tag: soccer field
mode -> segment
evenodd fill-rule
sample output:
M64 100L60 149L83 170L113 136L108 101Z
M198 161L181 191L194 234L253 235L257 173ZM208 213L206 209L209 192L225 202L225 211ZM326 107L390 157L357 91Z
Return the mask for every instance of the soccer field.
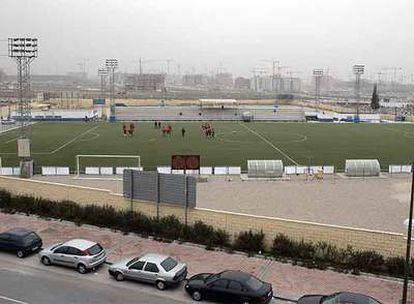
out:
M162 136L160 129L155 129L153 123L136 123L136 130L133 137L123 137L121 123L52 123L44 122L35 124L32 128L32 151L36 166L61 165L75 167L75 155L80 154L117 154L140 155L142 165L146 169L152 169L158 165L169 165L171 154L200 154L203 166L241 166L245 168L247 159L282 159L284 164L319 165L334 165L340 170L344 168L345 159L360 158L379 158L383 170L390 164L406 164L414 161L414 124L331 124L309 123L259 123L213 122L217 137L213 139L206 138L200 131L200 123L184 122L172 122L173 136ZM17 130L0 134L0 155L4 166L17 166L16 146ZM96 160L89 160L88 165L133 165L125 160ZM185 137L180 136L182 126L186 129Z

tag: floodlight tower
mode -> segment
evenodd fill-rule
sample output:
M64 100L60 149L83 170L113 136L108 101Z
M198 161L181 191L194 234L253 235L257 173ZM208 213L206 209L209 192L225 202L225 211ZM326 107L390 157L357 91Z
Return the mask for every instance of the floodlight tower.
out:
M17 65L18 93L19 101L18 106L20 129L20 137L17 142L18 144L18 156L21 160L20 163L21 177L31 177L33 174L33 161L31 160L30 145L30 132L31 110L30 78L30 64L38 55L38 39L25 37L26 38L17 37L19 38L8 38L8 56L16 61Z
M364 73L365 67L365 65L361 64L355 64L353 67L353 72L355 76L355 96L357 100L357 111L356 116L357 114L357 120L359 120L359 112L360 94L361 77Z
M31 116L30 93L30 64L38 55L38 38L8 38L8 56L16 61L17 65L18 90L19 102L19 107L18 105L21 138L26 138L30 135L28 132Z
M98 71L98 76L100 76L100 80L101 80L100 84L101 94L101 98L105 98L106 96L106 82L108 74L108 70L105 68L99 68Z
M106 63L105 64L107 69L109 73L109 83L110 89L109 94L110 92L110 121L113 122L115 121L115 101L114 103L115 95L115 77L114 73L118 66L118 60L116 59L106 59Z
M314 69L313 71L313 75L315 83L315 99L318 103L320 99L320 93L321 81L324 74L324 73L323 69Z

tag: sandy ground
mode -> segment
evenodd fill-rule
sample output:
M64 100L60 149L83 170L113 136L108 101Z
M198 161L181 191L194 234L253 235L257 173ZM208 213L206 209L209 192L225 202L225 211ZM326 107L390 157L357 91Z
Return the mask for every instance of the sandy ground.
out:
M209 178L207 183L198 183L197 190L197 206L203 208L274 217L308 221L337 225L395 232L405 232L403 222L408 216L410 193L410 178L407 174L400 177L355 179L339 177L328 179L323 181L307 180L303 177L297 177L289 180L271 181L242 181L237 177L228 178L220 177ZM66 177L45 177L37 176L36 179L107 189L117 193L122 193L122 181L104 180L76 180Z

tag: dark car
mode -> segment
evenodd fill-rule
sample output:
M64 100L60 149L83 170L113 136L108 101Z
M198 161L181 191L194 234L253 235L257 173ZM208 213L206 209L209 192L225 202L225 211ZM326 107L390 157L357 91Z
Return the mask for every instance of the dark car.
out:
M41 238L34 232L30 230L23 228L16 228L0 233L0 251L7 251L16 253L19 258L21 258L31 253L36 252L40 250L43 244Z
M368 296L360 294L348 292L340 292L329 295L307 295L303 296L298 300L297 304L382 304L377 300Z
M190 294L194 300L198 301L205 299L214 300L229 303L247 303L251 304L256 303L266 303L270 302L273 296L272 285L262 281L250 274L239 271L225 271L217 274L205 273L195 275L189 279L185 286L186 292Z

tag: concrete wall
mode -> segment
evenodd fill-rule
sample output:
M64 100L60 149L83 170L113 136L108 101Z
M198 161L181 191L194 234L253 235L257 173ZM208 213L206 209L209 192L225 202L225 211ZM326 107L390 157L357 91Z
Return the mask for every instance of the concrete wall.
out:
M266 236L266 243L270 246L275 235L282 232L293 239L317 242L325 241L345 249L348 245L361 250L374 250L385 255L403 255L405 251L405 238L402 234L345 227L292 220L259 216L196 208L188 210L187 219L189 224L199 220L218 228L224 229L232 236L236 236L239 232L251 229L255 231L263 230ZM130 208L131 202L119 195L106 190L52 183L48 183L41 181L27 180L9 177L0 177L0 187L16 194L30 195L55 200L71 200L83 204L92 204L103 205L108 204L120 209ZM161 204L160 209L160 216L174 215L184 222L186 213L183 208L172 205ZM134 210L156 217L157 210L155 204L143 202L133 202Z

